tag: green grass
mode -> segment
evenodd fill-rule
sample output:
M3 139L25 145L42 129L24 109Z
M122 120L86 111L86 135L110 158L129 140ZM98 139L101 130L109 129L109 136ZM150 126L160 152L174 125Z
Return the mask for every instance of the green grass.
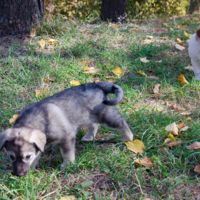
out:
M59 166L62 162L58 147L45 153L40 160L37 170L23 177L16 177L11 174L11 166L4 150L0 154L0 199L58 199L63 196L73 195L78 199L93 199L98 200L109 199L143 199L147 197L154 199L196 199L199 193L199 175L193 171L195 166L199 164L200 157L199 150L191 151L185 148L195 141L200 141L199 93L200 83L194 80L194 73L184 69L190 62L187 50L187 38L184 34L184 30L192 35L200 24L192 18L199 17L194 15L176 18L176 20L168 19L129 22L125 24L118 24L119 29L112 29L107 23L85 24L78 22L74 24L59 17L54 19L51 24L44 23L38 28L36 37L24 40L17 38L5 38L0 48L0 132L11 126L8 120L28 104L37 101L71 86L69 81L77 80L84 84L98 79L106 82L106 76L115 76L111 79L124 89L125 95L123 100L117 107L122 115L126 120L134 134L134 139L140 139L145 145L144 154L136 155L127 149L120 134L102 127L98 131L97 139L116 138L119 142L115 144L97 144L93 142L85 144L79 142L85 132L81 129L77 135L76 158L75 163L71 164L63 171L59 171ZM164 127L173 122L179 123L184 122L191 128L186 131L174 137L182 142L181 146L168 148L162 144L168 135ZM85 74L82 66L77 63L85 60L90 61L99 71L95 74ZM135 165L135 159L149 157L154 165L151 169ZM37 42L41 39L47 40L51 38L58 40L56 46L46 44L45 49L41 49ZM177 37L183 40L186 50L178 51L175 47ZM182 86L178 81L178 76L183 73L190 84ZM49 89L49 94L36 97L34 92L38 89ZM122 68L123 72L120 78L113 74L112 70L117 67ZM141 70L149 76L158 76L158 80L140 76L136 71ZM142 44L147 35L154 36L152 44ZM153 94L153 89L156 83L161 83L159 95ZM186 122L187 117L179 114L184 111L190 111L192 120ZM143 63L139 60L143 57L149 59L150 63ZM44 82L46 77L53 77L53 82ZM179 108L174 110L170 107L175 104ZM164 36L168 36L168 40L159 40ZM187 27L178 28L179 25L187 25ZM134 28L138 28L138 31L130 31ZM158 59L163 61L157 64ZM167 26L161 25L167 22ZM158 30L158 26L163 28Z

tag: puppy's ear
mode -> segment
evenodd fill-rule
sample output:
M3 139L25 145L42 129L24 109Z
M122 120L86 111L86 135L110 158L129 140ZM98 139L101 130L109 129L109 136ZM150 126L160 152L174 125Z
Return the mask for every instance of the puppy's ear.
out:
M196 31L196 35L198 36L197 40L198 39L200 38L200 29L199 27Z
M6 142L7 141L11 140L13 137L11 135L12 129L10 129L12 128L8 129L5 131L1 133L0 134L0 149L1 151L4 146Z
M33 130L31 133L31 137L30 135L29 141L30 143L34 143L39 149L42 153L44 151L44 149L46 142L46 135L42 132L38 130Z

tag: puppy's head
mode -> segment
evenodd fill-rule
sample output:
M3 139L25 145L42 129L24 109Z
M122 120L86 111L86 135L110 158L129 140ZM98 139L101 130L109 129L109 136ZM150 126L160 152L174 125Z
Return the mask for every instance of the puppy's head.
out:
M44 151L44 147L46 143L46 138L45 134L38 130L29 129L25 128L11 128L0 134L0 148L1 150L4 146L5 147L13 166L13 175L22 176L28 173L31 165L35 159L39 154L39 153Z

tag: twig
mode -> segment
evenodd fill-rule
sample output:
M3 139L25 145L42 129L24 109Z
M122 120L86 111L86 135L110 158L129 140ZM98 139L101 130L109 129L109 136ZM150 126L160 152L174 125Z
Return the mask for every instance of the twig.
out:
M139 179L136 173L135 174L136 178L138 182L140 189L142 195L144 195L144 194L141 187Z

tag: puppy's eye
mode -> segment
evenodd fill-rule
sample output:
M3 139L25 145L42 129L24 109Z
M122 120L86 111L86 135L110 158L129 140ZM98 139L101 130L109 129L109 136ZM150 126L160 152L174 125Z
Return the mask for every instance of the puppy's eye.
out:
M27 160L31 158L31 155L28 155L25 157Z
M15 159L16 158L12 155L10 155L10 158L13 162Z

